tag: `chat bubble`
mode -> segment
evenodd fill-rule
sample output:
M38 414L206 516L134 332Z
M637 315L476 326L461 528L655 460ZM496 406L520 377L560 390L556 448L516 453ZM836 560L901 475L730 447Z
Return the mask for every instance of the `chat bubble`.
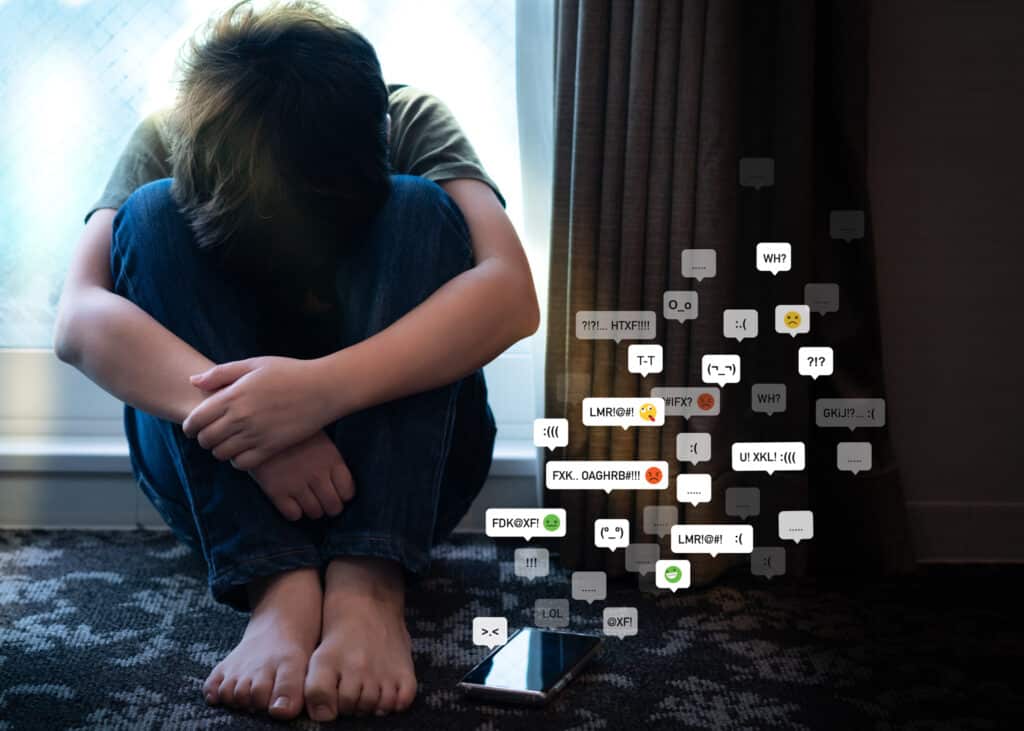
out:
M794 337L800 334L807 334L810 330L810 308L804 304L796 304L792 305L777 305L775 309L775 331L782 334L788 334Z
M812 377L815 381L820 376L832 375L834 370L834 353L832 347L815 347L805 346L798 349L798 374Z
M568 627L570 623L570 607L568 599L560 598L552 599L537 599L534 604L534 622L537 627L552 629L558 629Z
M711 486L712 482L710 474L679 474L677 477L676 490L677 502L689 503L695 506L711 501Z
M757 270L771 272L774 277L781 271L791 271L792 255L791 244L787 242L759 242L756 248L756 264Z
M623 639L629 636L635 636L638 632L638 611L636 607L607 607L603 610L602 623L605 635Z
M629 545L630 531L630 521L626 519L596 519L594 525L594 537L595 547L608 549L614 552L618 548L624 548Z
M614 490L660 490L668 488L668 463L664 461L580 461L550 460L546 466L546 487L551 490L572 489L580 489L603 490L609 494Z
M508 634L508 623L506 617L474 617L472 625L473 644L479 646L485 646L492 649L507 642Z
M566 533L566 511L561 508L490 508L485 511L485 534L490 537L521 537L528 541L535 537L564 537Z
M545 577L549 575L550 567L550 558L548 548L517 548L514 552L514 574L519 577L531 580L535 578Z
M655 564L660 557L661 549L659 543L635 543L627 546L625 553L625 567L627 571L638 573L642 575L654 571Z
M691 569L690 560L666 559L657 561L654 568L655 584L658 588L668 589L674 592L680 589L689 588L691 584Z
M849 243L854 240L863 238L865 230L865 215L863 210L830 210L829 223L830 235L832 239L842 240Z
M663 298L663 315L666 320L675 320L682 323L688 320L696 320L699 314L699 299L697 291L665 291Z
M627 359L629 372L638 373L645 377L652 373L661 373L663 369L663 352L661 344L647 345L635 345L628 346Z
M739 182L742 187L760 189L764 187L774 186L775 160L770 157L745 157L739 159Z
M625 430L631 427L663 426L665 417L665 403L658 397L637 398L615 397L590 397L583 400L582 411L582 423L587 426L618 426Z
M809 308L811 312L821 314L836 313L839 309L839 285L835 283L807 283L804 288L804 302Z
M613 340L617 343L623 340L650 340L656 338L656 311L579 311L576 315L576 338L583 340Z
M725 512L727 516L746 518L760 515L760 490L756 487L737 487L726 488L725 497Z
M661 537L669 534L672 526L679 522L679 512L677 506L671 505L652 505L644 508L642 516L642 526L645 533Z
M700 525L675 525L671 531L671 550L676 553L707 554L714 556L721 554L739 554L750 553L753 548L753 526L738 524L702 524Z
M752 385L751 394L751 408L754 413L764 413L768 415L785 412L787 407L787 385L782 383L761 383Z
M715 383L722 387L730 383L739 383L741 376L741 363L739 355L731 354L704 354L702 358L702 378L705 383Z
M757 338L759 329L758 314L757 309L725 309L723 313L723 335L727 338L735 338L739 343L744 339Z
M780 511L778 515L779 538L785 540L792 540L797 544L803 540L808 540L814 538L814 529L813 512L808 510L795 510L793 511Z
M786 570L786 555L784 547L755 547L751 555L751 571L753 575L769 578L784 575Z
M684 432L677 435L676 446L676 453L678 461L685 461L694 464L710 460L711 456L711 433Z
M694 278L700 281L706 278L714 278L717 273L717 252L713 249L687 249L682 251L682 276Z
M651 398L660 398L665 402L665 416L681 416L687 420L693 416L712 416L720 414L720 388L706 386L704 387L656 387L651 390Z
M533 438L534 446L551 450L568 445L568 437L569 423L567 418L539 418L534 420L533 431Z
M885 400L880 398L822 398L816 400L815 409L817 427L845 427L852 431L859 427L872 428L879 428L885 426L886 420Z
M871 442L838 442L837 447L837 470L851 472L855 475L862 471L871 471L873 452Z
M607 599L607 574L602 571L576 571L571 574L571 595L573 599L593 603L594 601Z
M732 467L734 471L763 471L772 474L776 471L802 471L805 467L805 444L801 442L737 442L732 445Z

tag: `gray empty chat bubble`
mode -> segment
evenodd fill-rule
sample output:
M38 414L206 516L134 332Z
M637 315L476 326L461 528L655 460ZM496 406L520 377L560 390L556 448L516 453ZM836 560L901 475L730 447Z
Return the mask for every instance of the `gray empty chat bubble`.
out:
M726 515L743 519L760 514L760 490L756 487L731 487L726 489L725 498L725 511Z
M872 467L873 451L871 442L838 442L837 447L837 468L841 471L847 471L856 474L862 471L870 471Z
M824 314L838 312L840 294L839 285L835 283L807 283L804 288L804 303L813 313Z
M659 543L636 543L628 545L625 552L625 567L627 571L645 574L653 571L657 562L660 558L661 554L661 549Z
M674 505L652 505L644 508L643 515L643 531L648 534L656 535L660 537L670 534L672 526L678 523L679 519L678 507Z
M514 552L514 575L531 580L535 578L548 576L550 563L549 558L549 552L547 548L517 548Z
M666 320L675 320L681 323L690 320L696 319L699 315L699 297L697 291L670 290L663 293L663 315Z
M591 603L598 600L604 600L607 595L607 574L602 571L576 571L571 574L571 595L574 600L579 600Z
M606 607L603 611L602 624L605 635L623 639L628 636L635 636L638 632L638 611L636 607Z
M830 237L848 242L864 237L865 227L865 215L863 210L832 210L830 214L829 221Z
M758 189L774 185L775 160L770 157L744 157L739 159L739 182L742 187Z
M819 398L815 403L816 425L820 427L830 427L847 428L852 431L860 427L875 428L884 427L886 422L885 399L873 398L839 398L833 399Z
M684 432L677 435L676 447L677 459L694 464L710 460L711 456L711 433Z
M706 386L702 387L656 387L651 390L651 397L656 398L663 398L666 416L681 416L688 420L691 416L712 416L720 414L720 388L716 386Z
M706 278L714 278L717 274L717 251L713 249L687 249L682 251L682 276L693 278L701 281Z
M753 575L769 578L784 575L786 571L786 553L784 547L755 547L751 554L751 571Z
M534 606L534 620L535 626L552 629L564 628L570 625L570 615L569 600L562 598L554 598L552 599L536 599Z
M753 412L771 415L777 413L785 412L787 407L787 385L782 383L758 383L752 385L751 394L751 408Z

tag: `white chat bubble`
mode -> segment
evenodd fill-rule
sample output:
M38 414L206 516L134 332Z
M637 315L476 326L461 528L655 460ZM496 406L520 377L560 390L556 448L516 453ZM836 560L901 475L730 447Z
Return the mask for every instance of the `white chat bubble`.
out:
M711 459L711 433L684 432L677 435L676 446L676 455L678 460L688 462L695 465Z
M742 487L736 486L725 489L725 512L727 516L746 518L760 515L760 490L756 487Z
M713 249L687 249L682 251L682 276L694 278L700 281L706 278L714 278L717 273L717 252Z
M776 332L794 337L800 334L807 334L810 330L810 308L804 304L798 304L786 305L776 305L775 312L775 328Z
M677 475L676 492L677 502L689 503L695 506L712 501L711 486L712 482L710 474L684 474Z
M779 511L778 518L779 538L785 540L791 540L798 544L803 540L808 540L814 538L814 527L813 512L808 510L795 510L793 511Z
M534 446L551 450L568 445L568 437L569 423L567 418L539 418L534 420L533 431L533 438Z
M636 607L608 607L603 610L602 623L604 634L622 639L629 636L635 636L638 632L638 611Z
M847 428L852 431L859 427L870 428L877 428L884 427L886 422L886 411L885 400L880 398L822 398L816 400L815 408L816 420L816 425L820 427L832 427Z
M764 413L770 415L785 412L787 407L787 386L783 383L761 383L752 385L751 396L751 409L756 413Z
M838 442L837 447L837 467L839 471L851 472L855 475L862 471L870 471L872 467L873 451L871 442Z
M534 606L534 622L537 627L556 629L568 627L570 623L570 615L569 600L562 598L551 598L549 599L536 599Z
M759 242L756 248L756 264L757 270L770 272L775 276L782 271L791 271L792 255L791 244L787 242Z
M739 554L750 553L753 549L753 526L744 524L703 524L701 525L675 525L671 531L671 550L676 553L707 554L714 556L721 554Z
M695 320L699 314L699 299L697 291L688 291L670 290L663 293L663 315L666 320L674 320L682 323L688 320Z
M571 595L574 600L579 600L591 603L595 601L607 599L607 574L602 571L576 571L571 574Z
M774 185L775 160L770 157L744 157L739 159L739 182L742 187L760 189L764 187L769 187Z
M508 623L506 617L474 617L472 625L473 644L479 646L485 646L491 649L506 643L508 636Z
M566 533L566 511L561 508L490 508L485 511L485 534L490 537L521 537L528 541L535 537L564 537Z
M651 505L644 508L642 516L643 521L642 526L645 533L661 537L669 534L672 526L680 521L678 507L673 505Z
M839 311L839 301L840 293L838 283L807 283L804 288L804 302L809 308L811 312L822 314L833 313Z
M806 376L811 376L815 381L818 377L832 375L834 371L834 353L832 347L817 347L805 346L798 349L798 374Z
M655 580L655 585L659 588L671 590L673 593L680 589L690 588L691 582L691 566L689 560L669 559L657 560L654 568Z
M801 442L737 442L732 445L732 467L734 471L762 471L771 474L777 471L802 471L805 467L805 444Z
M784 547L755 547L751 555L751 571L753 575L768 578L785 574L786 568L786 555Z
M659 543L634 543L627 546L625 553L625 567L627 571L638 573L642 575L653 571L655 566L656 561L660 558L661 549Z
M645 398L607 397L594 397L584 398L582 406L582 421L585 426L618 426L625 430L631 427L640 427L663 426L665 417L665 405L662 399L653 396Z
M602 490L609 494L614 490L660 490L668 488L668 463L664 461L608 461L592 460L588 461L552 460L546 464L546 487L551 490L574 489Z
M714 383L722 387L730 383L738 383L741 378L741 361L739 355L731 354L704 354L702 358L702 380L706 383Z
M645 377L652 373L661 373L663 369L663 352L661 344L645 345L639 345L635 344L628 347L627 359L629 372L638 373Z
M584 340L613 340L618 343L624 340L650 340L656 338L656 311L579 311L576 315L576 338Z
M744 339L757 338L759 329L758 314L757 309L725 309L723 313L723 335L727 338L733 338L740 342Z
M720 388L712 386L703 387L660 387L652 388L651 393L652 398L660 398L665 402L665 416L681 416L687 420L693 416L712 416L720 414Z
M618 548L624 548L629 545L630 533L630 521L626 519L596 519L594 525L594 539L595 547L608 549L614 552Z
M548 576L550 569L550 556L547 548L517 548L514 552L514 575L530 580Z
M863 210L832 210L829 218L830 238L842 240L848 243L854 240L863 238L865 229L865 216Z

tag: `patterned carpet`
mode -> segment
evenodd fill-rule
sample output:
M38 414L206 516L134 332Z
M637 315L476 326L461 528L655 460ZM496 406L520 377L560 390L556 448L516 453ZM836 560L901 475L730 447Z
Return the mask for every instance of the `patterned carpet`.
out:
M513 575L512 547L496 547L485 539L459 539L438 549L432 574L411 597L408 613L421 687L411 711L388 719L343 721L338 727L386 729L500 729L919 728L1024 728L1022 602L1020 569L942 569L899 582L827 586L792 580L763 580L738 575L713 588L663 596L642 595L631 585L610 585L606 606L638 606L640 634L625 640L609 639L603 658L546 709L529 710L481 705L461 701L453 683L486 651L469 644L469 629L474 615L506 615L511 628L531 622L535 598L569 596L568 577L552 563L552 577L528 584ZM0 729L278 728L269 719L208 708L198 692L207 672L242 633L245 616L211 603L201 564L166 533L0 532ZM573 603L573 629L599 631L602 604ZM306 729L320 725L303 718L290 726Z

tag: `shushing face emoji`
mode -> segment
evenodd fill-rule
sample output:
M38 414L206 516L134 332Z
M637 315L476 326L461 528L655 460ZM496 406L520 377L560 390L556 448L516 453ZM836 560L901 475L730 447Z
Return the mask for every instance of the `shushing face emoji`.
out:
M655 422L657 418L657 409L654 403L643 403L639 409L639 414L642 419L652 422Z
M800 313L794 310L786 312L784 316L783 321L786 327L793 329L799 328L801 324L801 317Z

